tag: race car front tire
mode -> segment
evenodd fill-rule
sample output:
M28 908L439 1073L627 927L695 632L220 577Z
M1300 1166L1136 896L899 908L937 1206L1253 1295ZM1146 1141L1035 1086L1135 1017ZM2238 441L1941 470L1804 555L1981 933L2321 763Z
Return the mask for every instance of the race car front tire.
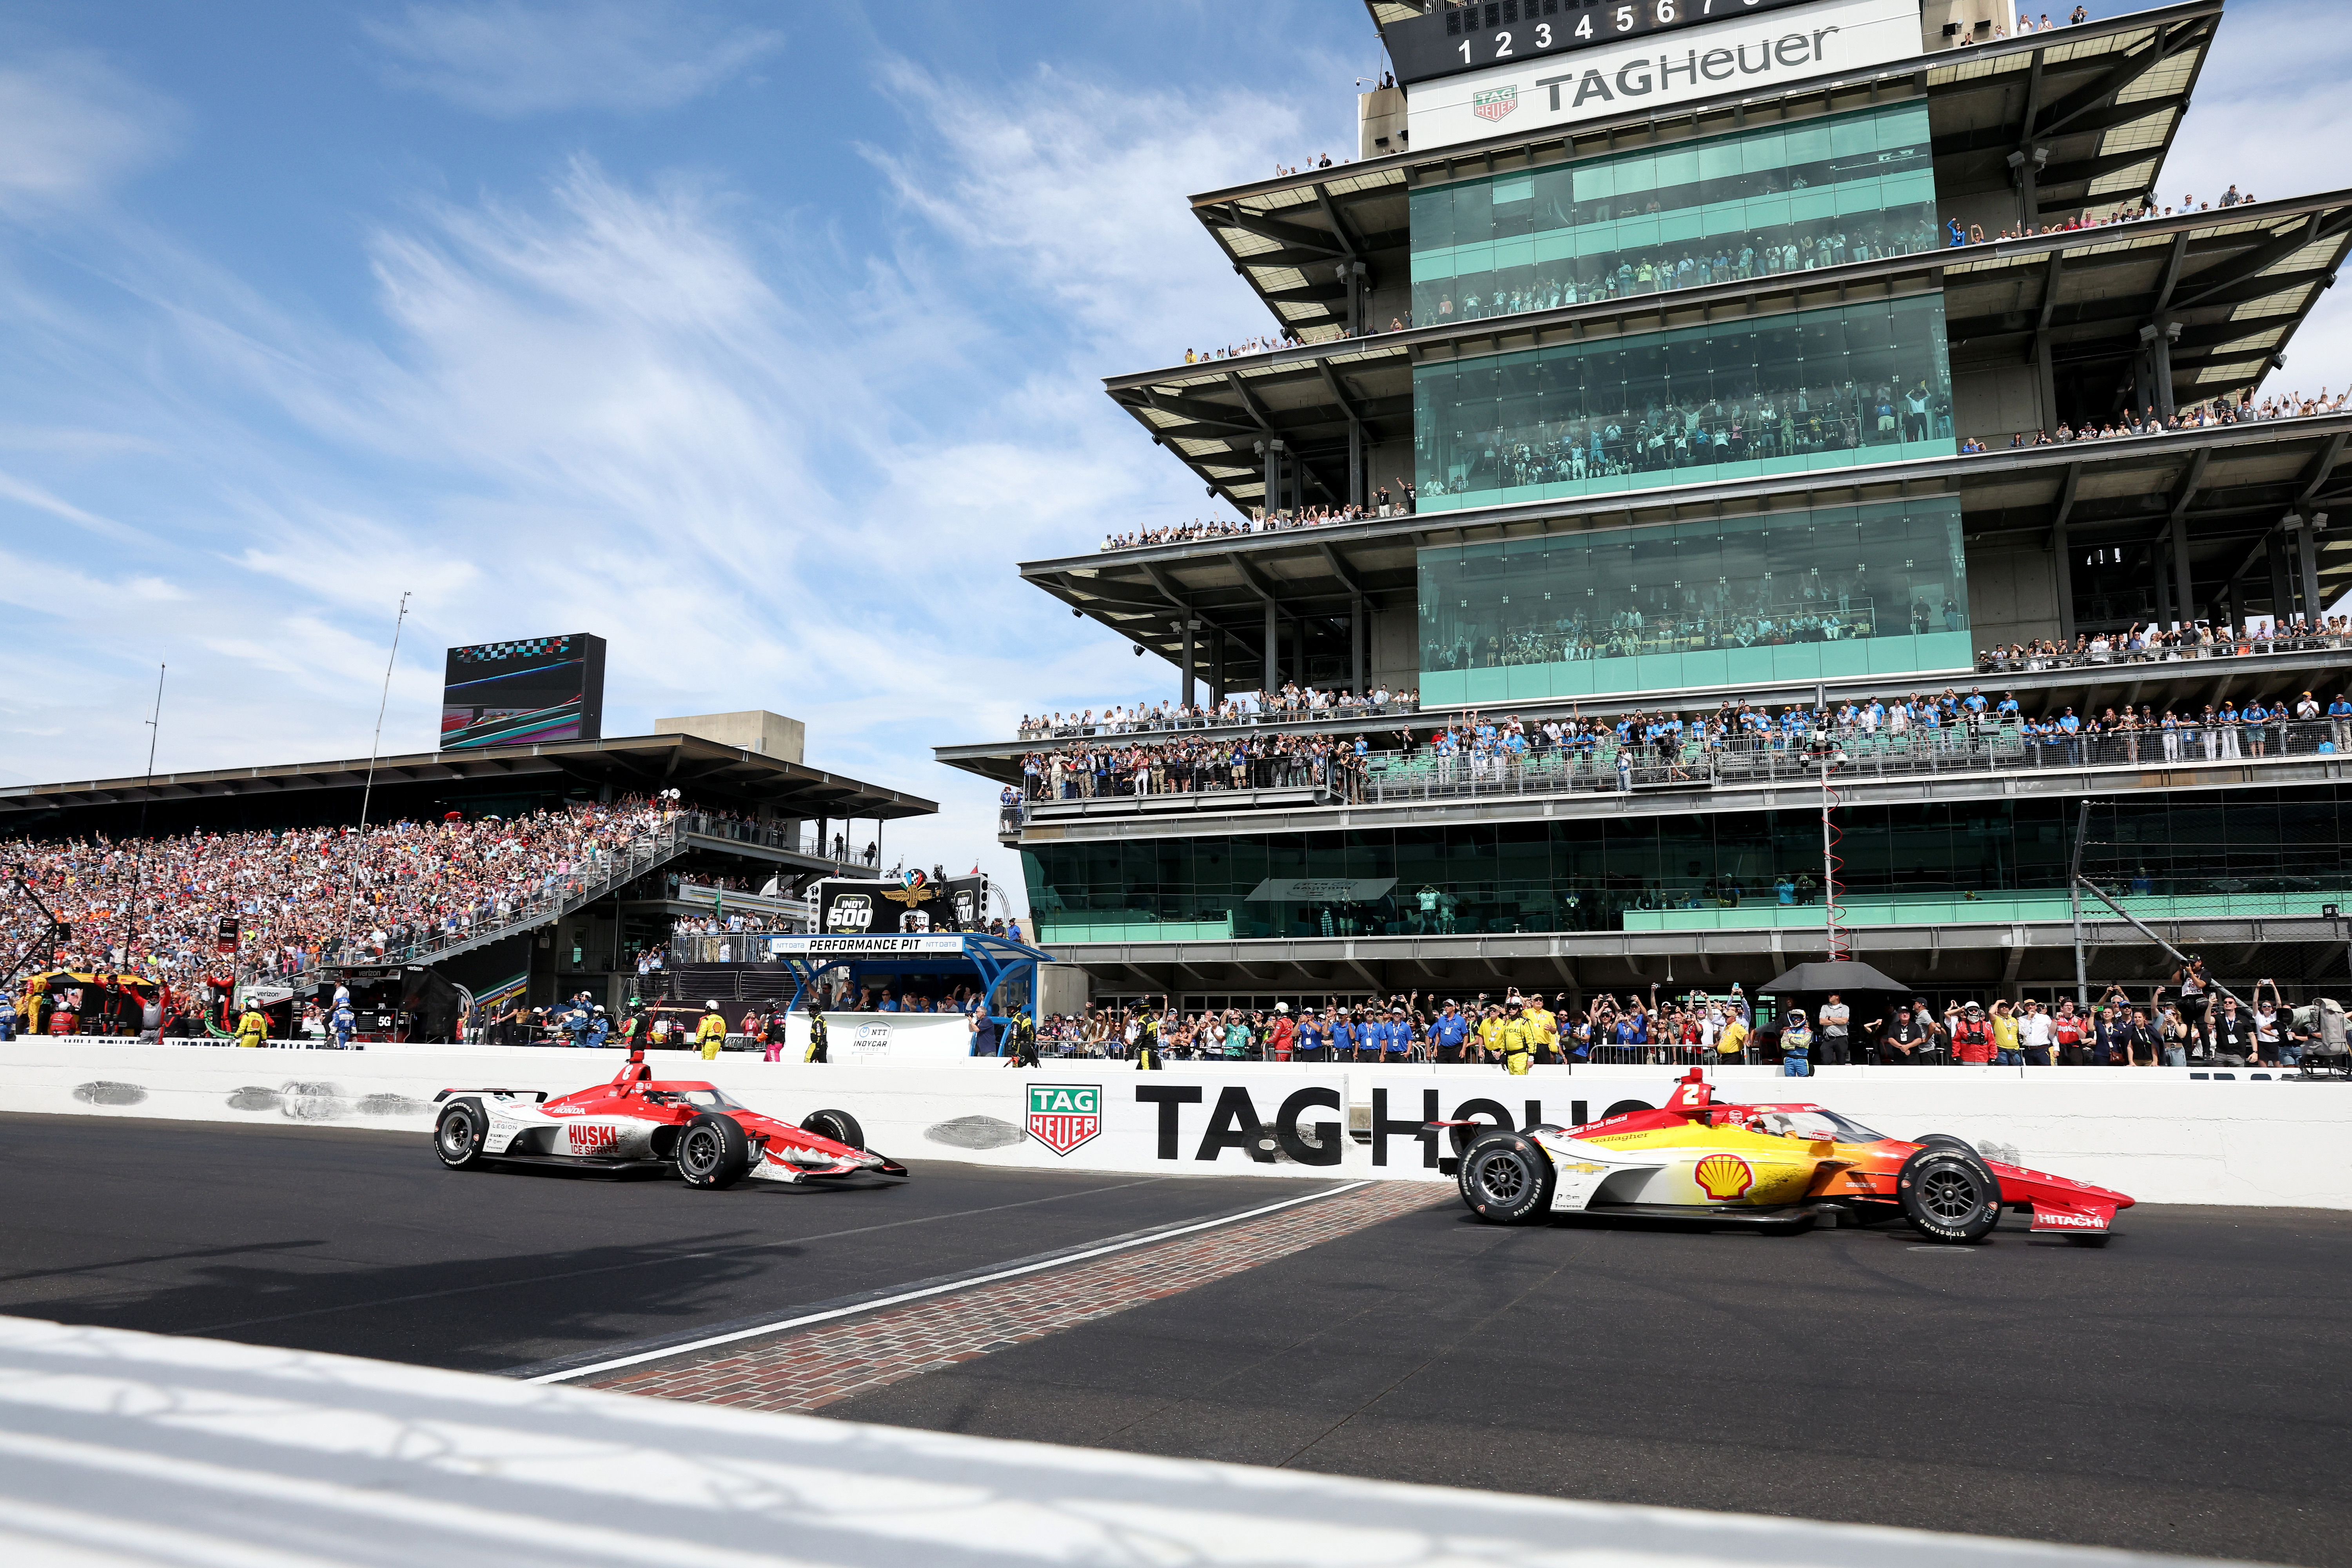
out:
M731 1185L745 1174L751 1163L751 1145L740 1124L731 1117L715 1112L703 1112L686 1126L678 1138L675 1161L679 1176L689 1186L708 1190L720 1190Z
M436 1122L435 1136L435 1151L445 1167L453 1170L479 1169L483 1163L483 1134L486 1121L477 1101L460 1100L446 1106Z
M864 1150L866 1145L861 1124L849 1112L833 1109L821 1109L812 1112L799 1124L802 1131L811 1132L855 1150Z
M1462 1154L1456 1178L1465 1205L1485 1222L1504 1225L1528 1225L1548 1218L1558 1174L1549 1156L1530 1139L1517 1131L1498 1131L1480 1135Z
M1945 1147L1921 1147L1907 1159L1897 1177L1897 1195L1906 1217L1915 1230L1934 1242L1974 1245L1990 1233L2000 1218L2000 1188L1980 1158Z
M1972 1144L1956 1135L1938 1133L1928 1133L1913 1140L1923 1149L1943 1149L1950 1151L1976 1163L1997 1194L1999 1190L1999 1182L1981 1152ZM2000 1210L1997 1205L1992 1223L1996 1227L2000 1222Z

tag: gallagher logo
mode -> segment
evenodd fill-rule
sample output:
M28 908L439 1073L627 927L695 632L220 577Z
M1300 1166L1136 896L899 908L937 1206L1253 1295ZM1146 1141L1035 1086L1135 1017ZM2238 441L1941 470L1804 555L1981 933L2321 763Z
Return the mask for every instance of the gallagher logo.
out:
M1717 1152L1698 1162L1694 1172L1696 1181L1706 1196L1714 1201L1730 1201L1745 1195L1753 1185L1753 1171L1748 1162L1736 1154Z
M1062 1157L1097 1136L1101 1129L1100 1086L1030 1084L1028 1088L1028 1112L1026 1124L1027 1133Z
M1499 121L1516 110L1517 103L1517 89L1516 84L1497 89L1479 90L1474 93L1472 111L1475 116L1490 122Z

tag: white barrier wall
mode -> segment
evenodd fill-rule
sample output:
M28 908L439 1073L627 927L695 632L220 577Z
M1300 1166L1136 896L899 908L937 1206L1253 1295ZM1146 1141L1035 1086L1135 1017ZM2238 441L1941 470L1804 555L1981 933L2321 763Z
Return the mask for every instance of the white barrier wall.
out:
M651 1053L656 1077L709 1080L751 1107L795 1120L821 1105L850 1110L874 1147L898 1158L1135 1172L1436 1179L1437 1140L1418 1131L1430 1116L1567 1123L1604 1115L1625 1101L1659 1105L1675 1073L1659 1068L1545 1068L1517 1079L1490 1069L1203 1063L1144 1075L1119 1062L1067 1059L1026 1072L983 1060L883 1065L766 1063L757 1054ZM2000 1157L2158 1202L2352 1207L2352 1087L2280 1080L2192 1079L2184 1070L1950 1068L1830 1069L1809 1081L1734 1068L1714 1075L1727 1100L1820 1102L1893 1137L1952 1132ZM568 1092L613 1075L619 1052L447 1047L378 1047L363 1053L32 1041L0 1045L8 1110L259 1123L294 1121L416 1131L421 1159L439 1089L490 1087Z

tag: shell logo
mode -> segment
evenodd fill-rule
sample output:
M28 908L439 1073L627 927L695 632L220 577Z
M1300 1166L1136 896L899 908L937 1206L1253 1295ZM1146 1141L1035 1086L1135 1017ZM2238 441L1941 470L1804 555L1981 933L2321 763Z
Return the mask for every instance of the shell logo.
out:
M1716 1152L1698 1162L1694 1172L1695 1180L1708 1198L1717 1201L1729 1201L1741 1197L1752 1188L1754 1178L1752 1168L1744 1158L1727 1152Z

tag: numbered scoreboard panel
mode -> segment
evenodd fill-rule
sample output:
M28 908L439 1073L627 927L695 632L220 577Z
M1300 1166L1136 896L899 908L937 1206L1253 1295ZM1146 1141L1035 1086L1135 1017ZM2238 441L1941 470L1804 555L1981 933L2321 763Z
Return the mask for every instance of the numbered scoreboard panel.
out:
M1436 12L1390 26L1384 35L1400 82L1405 86L1469 70L1567 55L1577 50L1811 3L1815 0L1480 0L1466 5L1442 5Z

